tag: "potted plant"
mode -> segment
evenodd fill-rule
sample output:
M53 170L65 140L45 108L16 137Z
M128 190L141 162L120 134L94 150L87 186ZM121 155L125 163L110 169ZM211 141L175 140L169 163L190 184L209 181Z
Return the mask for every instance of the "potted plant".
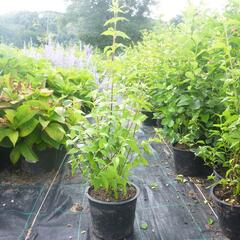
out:
M240 62L239 59L239 48L240 44L235 42L235 38L239 38L239 12L240 6L238 1L230 1L227 7L225 18L222 24L224 27L224 35L223 39L224 49L223 54L225 58L226 74L225 83L223 88L225 95L222 100L225 105L225 110L221 115L222 121L219 127L220 128L219 139L219 144L221 148L216 149L224 152L225 160L228 164L228 169L225 175L212 189L212 197L216 206L218 216L221 228L227 237L234 240L239 239L240 233L239 224L240 226L240 123L239 119L240 107L240 96L239 67Z
M240 142L239 131L240 127L239 120L239 114L227 110L223 113L225 120L221 127L221 137L219 140L220 144L224 145L224 149L226 150L225 155L228 168L225 175L221 176L218 180L217 184L213 188L212 186L211 194L214 201L219 219L220 225L225 235L232 239L238 239L240 235L239 225L240 223L240 164L239 160L240 148ZM222 149L218 148L217 151L221 152ZM219 155L215 153L216 157Z
M196 155L198 148L203 145L214 146L215 137L211 135L211 130L214 130L219 122L217 114L221 114L224 108L222 100L222 88L224 81L225 72L222 67L224 64L222 55L219 56L219 48L216 44L214 37L209 31L209 23L218 29L220 25L215 19L210 19L201 13L196 15L192 10L185 15L182 24L175 28L170 27L165 29L167 38L167 42L165 46L165 53L164 57L166 62L163 66L162 75L164 79L158 89L158 99L159 107L156 114L161 118L162 127L160 133L172 146L174 157L174 162L177 174L189 176L195 176L208 175L211 171L205 164L203 160ZM185 32L186 28L190 31Z
M100 238L107 240L114 240L123 239L133 234L133 230L135 214L136 202L140 192L138 187L130 181L129 177L132 169L141 164L147 165L147 161L143 158L142 153L136 140L135 135L144 119L141 110L144 105L144 97L136 86L128 87L122 87L120 82L117 82L116 73L113 66L115 57L115 52L122 45L116 42L117 37L127 38L126 34L116 29L117 23L126 19L122 17L118 17L118 14L123 12L123 8L119 6L118 0L113 0L110 10L115 16L106 22L106 25L113 25L102 34L113 37L113 44L105 49L106 54L112 59L108 61L108 70L110 82L103 88L100 86L101 91L97 92L91 113L81 118L77 125L73 127L69 136L71 140L68 140L71 165L74 173L79 168L84 177L88 180L90 186L87 189L87 197L89 201L93 234ZM148 150L146 142L142 142L143 147ZM91 123L88 119L91 118Z
M21 159L23 170L25 171L32 168L40 168L41 171L50 171L56 164L57 157L61 157L61 150L65 144L67 131L71 123L75 121L74 119L77 113L67 108L66 104L71 104L55 97L52 91L40 86L34 89L30 85L20 81L14 81L9 78L9 75L4 75L1 79L0 89L2 89L0 93L1 100L0 117L1 121L0 126L0 146L10 149L10 160L14 165Z

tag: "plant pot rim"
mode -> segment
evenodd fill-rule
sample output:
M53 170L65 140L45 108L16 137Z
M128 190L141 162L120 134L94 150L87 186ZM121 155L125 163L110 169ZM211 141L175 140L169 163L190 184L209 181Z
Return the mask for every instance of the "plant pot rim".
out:
M220 165L215 165L217 166L213 167L213 171L215 175L219 178L221 178L221 179L225 177L225 175L223 175L218 171L220 167L223 167Z
M172 148L175 150L181 151L184 152L188 152L195 153L189 149L183 149L176 147L177 143L176 144L172 144Z
M137 199L140 193L140 190L138 186L131 182L129 184L133 186L134 188L135 186L136 192L135 196L129 199L120 201L113 201L109 202L96 199L91 196L90 197L89 191L92 186L87 187L86 194L88 199L92 201L93 202L105 205L123 205L135 200L136 199Z
M219 184L217 184L211 188L211 196L214 200L215 201L227 206L231 207L240 208L240 204L239 206L238 204L232 205L220 199L216 196L214 192L216 188L217 187L221 185Z

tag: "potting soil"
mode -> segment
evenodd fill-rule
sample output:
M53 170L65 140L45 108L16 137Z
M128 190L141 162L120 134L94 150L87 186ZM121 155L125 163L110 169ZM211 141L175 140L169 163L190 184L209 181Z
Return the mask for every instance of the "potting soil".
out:
M27 239L34 240L98 240L91 234L91 227L88 204L85 193L87 184L81 178L80 174L73 177L67 163L67 158L66 158L61 166L59 174L55 172L31 178L24 176L19 177L13 174L9 174L4 171L0 172L0 240L23 240ZM153 155L147 155L149 162L149 167L140 167L135 170L131 180L140 187L141 192L137 205L135 224L135 234L128 240L222 240L226 239L222 234L217 222L216 218L192 182L186 178L176 180L172 162L172 155L169 149L163 144L152 144ZM150 127L143 127L138 134L138 139L147 138L153 134L153 129ZM53 180L56 175L55 182Z

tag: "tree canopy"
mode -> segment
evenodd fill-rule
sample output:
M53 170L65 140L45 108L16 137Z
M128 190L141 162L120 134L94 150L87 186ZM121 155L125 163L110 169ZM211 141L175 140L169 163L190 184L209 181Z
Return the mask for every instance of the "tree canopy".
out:
M110 13L108 10L111 0L69 0L69 8L68 6L66 17L72 24L78 34L80 39L87 43L101 48L109 44L108 40L100 34L104 31L104 24L109 17ZM124 16L130 21L128 23L124 23L124 30L133 42L140 40L141 36L141 30L146 28L150 28L152 24L152 20L150 17L150 6L155 2L152 0L121 0L121 5L125 6L125 12ZM119 24L119 28L121 31L123 27L121 23Z
M50 37L54 40L63 44L76 43L80 41L101 48L109 44L109 39L101 34L105 29L104 24L109 17L110 13L108 10L111 0L68 0L69 5L66 13L50 12L21 12L0 16L0 41L8 44L12 44L18 47L23 47L24 43L28 43L30 42L34 45L39 45L45 42ZM141 39L141 30L151 28L152 24L152 20L150 17L150 7L154 2L154 0L122 0L121 4L125 6L125 11L124 15L129 21L122 26L121 22L118 26L120 30L124 30L130 38L132 40L124 43L129 44L131 41L136 42Z

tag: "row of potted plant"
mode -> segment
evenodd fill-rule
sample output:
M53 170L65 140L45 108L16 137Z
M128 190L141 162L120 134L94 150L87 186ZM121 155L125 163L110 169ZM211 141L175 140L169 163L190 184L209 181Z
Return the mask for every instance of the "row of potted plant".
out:
M223 163L228 167L226 173L214 187L212 193L218 207L221 224L226 235L233 239L238 239L239 229L235 225L239 220L239 156L239 76L238 37L239 31L237 6L230 4L224 20L199 13L191 9L187 11L182 23L176 26L162 25L163 29L160 35L152 34L148 35L143 43L135 49L130 49L126 56L134 60L130 66L129 61L121 63L122 57L116 57L116 53L124 46L116 40L120 38L129 38L126 34L117 30L117 23L126 19L120 16L124 11L117 0L113 0L109 10L113 13L113 18L106 22L107 30L102 34L113 38L112 45L105 48L107 73L105 84L94 91L87 74L80 72L91 84L82 89L77 87L81 86L81 78L74 74L68 75L69 70L57 70L42 76L43 82L35 82L34 90L31 86L31 74L24 73L29 81L23 83L10 75L6 68L0 73L4 84L0 85L1 96L0 118L1 130L0 141L2 145L13 147L11 158L14 163L22 156L37 162L36 152L49 146L56 148L67 143L73 172L80 170L90 183L87 194L89 200L93 231L96 236L106 240L122 239L132 235L136 203L139 192L138 187L130 181L131 170L140 164L146 165L147 161L143 158L141 146L149 153L147 142L137 143L135 135L145 118L141 112L152 112L161 119L161 127L158 132L160 137L168 140L173 146L177 172L186 175L199 175L197 163L203 164L195 155L201 156L207 164L216 166L216 162ZM187 169L181 164L186 164L186 157L177 158L182 151L191 156L190 162L191 166ZM90 103L91 110L84 113L79 109L84 102ZM138 50L143 57L143 64L139 63Z
M220 182L216 180L216 185L212 190L212 196L216 204L223 232L232 239L238 239L240 234L238 226L240 217L239 212L240 183L239 158L240 143L239 132L239 50L240 43L239 38L240 31L239 26L239 11L240 7L238 1L229 1L223 15L214 14L210 15L200 11L196 11L191 5L186 11L181 22L177 24L160 24L156 31L145 36L144 41L131 50L124 56L126 71L131 77L129 82L124 83L128 86L136 82L144 82L148 87L144 92L150 101L155 118L160 120L161 128L157 130L159 137L164 139L172 145L176 173L188 176L198 176L212 174L209 166L221 171L222 175ZM132 65L127 67L131 61Z

